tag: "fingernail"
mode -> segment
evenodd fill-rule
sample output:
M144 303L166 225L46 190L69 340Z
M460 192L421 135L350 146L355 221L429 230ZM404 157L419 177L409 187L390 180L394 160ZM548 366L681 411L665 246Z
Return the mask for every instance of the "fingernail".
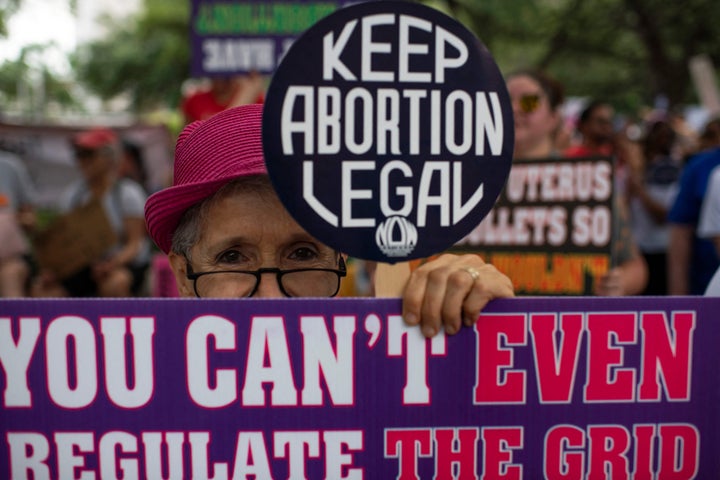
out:
M431 326L428 325L423 327L422 332L423 330L423 335L427 337L431 337L435 336L436 332L435 328Z
M415 314L409 313L405 315L405 322L409 325L416 325L418 322L417 316Z

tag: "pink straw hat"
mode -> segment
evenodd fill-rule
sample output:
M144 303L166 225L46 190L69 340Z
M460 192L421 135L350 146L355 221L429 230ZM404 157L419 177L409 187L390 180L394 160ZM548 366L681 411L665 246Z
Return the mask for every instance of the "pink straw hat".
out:
M145 215L148 232L154 241L163 252L169 253L172 242L172 237L182 215L187 209L214 194L222 185L235 178L266 173L261 138L262 104L253 104L240 106L223 111L206 120L193 122L182 131L177 141L175 153L173 185L150 196L145 204Z

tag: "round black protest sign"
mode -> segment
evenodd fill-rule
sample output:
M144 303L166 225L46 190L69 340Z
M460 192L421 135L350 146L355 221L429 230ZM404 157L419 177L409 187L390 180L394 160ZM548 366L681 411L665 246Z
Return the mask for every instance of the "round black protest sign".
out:
M512 111L504 81L491 55L476 37L457 21L431 8L415 3L387 1L356 4L329 15L299 37L282 60L269 86L263 117L263 144L268 171L281 200L293 217L310 233L329 246L359 258L390 262L426 257L444 250L467 235L489 212L507 180L511 164L513 137Z

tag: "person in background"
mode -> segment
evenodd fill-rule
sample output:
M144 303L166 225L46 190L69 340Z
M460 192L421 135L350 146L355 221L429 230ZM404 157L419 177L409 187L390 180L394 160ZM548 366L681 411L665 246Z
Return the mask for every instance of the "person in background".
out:
M570 146L564 152L565 156L572 157L601 156L611 156L616 154L617 150L615 144L615 136L613 124L614 110L612 106L600 100L592 101L584 108L579 117L577 127L577 131L580 135L580 142Z
M30 254L30 246L25 237L25 232L32 230L35 223L35 187L25 166L20 158L8 152L0 151L0 298L13 298L26 296L28 283L31 271L27 256Z
M698 237L712 241L715 248L716 253L720 258L720 167L716 167L711 174L708 183L707 191L702 203L700 218L698 226ZM708 284L704 293L705 296L720 296L720 265Z
M698 237L696 230L700 215L700 211L706 194L710 174L720 163L720 145L713 145L708 134L708 142L703 150L688 159L681 175L678 194L668 215L669 229L668 268L669 294L674 295L702 295L720 263L720 258L710 240ZM704 131L708 131L708 125Z
M95 199L99 199L110 223L118 238L118 243L109 249L102 258L98 258L95 262L69 278L58 281L48 272L41 272L34 288L34 296L111 297L130 297L140 293L150 258L150 246L144 225L143 212L146 196L142 187L134 181L126 178L119 178L118 172L121 150L118 138L114 132L105 128L96 128L81 132L72 139L75 157L83 178L68 188L60 200L61 212L68 212Z
M544 73L530 70L526 70L508 75L506 82L513 109L515 125L515 146L514 157L520 159L535 159L540 160L563 156L557 149L556 136L562 117L560 111L564 98L562 86ZM612 254L615 266L595 284L595 294L603 296L612 296L635 295L643 290L647 281L647 267L635 244L629 229L626 207L619 206L614 219L617 236L613 241L614 252Z
M561 84L541 71L522 70L509 75L506 80L507 86L512 102L515 132L514 157L520 159L544 159L552 157L559 157L560 153L556 147L556 135L561 126L562 118L560 108L564 100L564 91Z
M713 149L714 148L720 146L720 118L714 118L707 122L698 138L697 153Z
M630 201L631 222L633 234L648 266L648 283L642 294L646 295L667 295L667 259L668 237L667 215L677 193L678 184L681 168L681 161L673 156L676 134L672 126L667 121L657 121L650 125L643 143L643 165L639 165L631 171L628 180L628 194Z
M168 255L180 296L188 297L333 297L339 292L341 279L347 274L345 255L319 242L302 228L285 209L274 191L265 167L261 137L262 105L254 104L228 109L206 120L188 125L179 136L176 147L173 185L150 196L144 209L148 232L160 249ZM475 255L446 255L428 262L412 272L403 294L403 316L408 325L420 325L423 334L429 338L443 330L449 334L455 333L464 325L473 325L481 309L493 298L513 296L512 284L507 277Z
M121 150L120 161L118 169L118 174L119 178L127 178L139 184L147 191L147 174L144 162L142 151L139 145L127 139L121 139Z
M262 76L255 71L247 75L214 77L210 79L210 86L194 92L182 100L181 109L184 115L186 124L199 120L204 120L228 108L246 104L259 103L264 102L264 85Z

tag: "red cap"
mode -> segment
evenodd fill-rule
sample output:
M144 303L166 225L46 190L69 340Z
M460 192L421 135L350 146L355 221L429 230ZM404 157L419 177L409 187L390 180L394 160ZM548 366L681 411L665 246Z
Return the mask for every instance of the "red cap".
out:
M92 149L96 149L115 144L117 141L117 137L114 132L106 128L98 127L78 133L73 138L72 144L77 148Z

